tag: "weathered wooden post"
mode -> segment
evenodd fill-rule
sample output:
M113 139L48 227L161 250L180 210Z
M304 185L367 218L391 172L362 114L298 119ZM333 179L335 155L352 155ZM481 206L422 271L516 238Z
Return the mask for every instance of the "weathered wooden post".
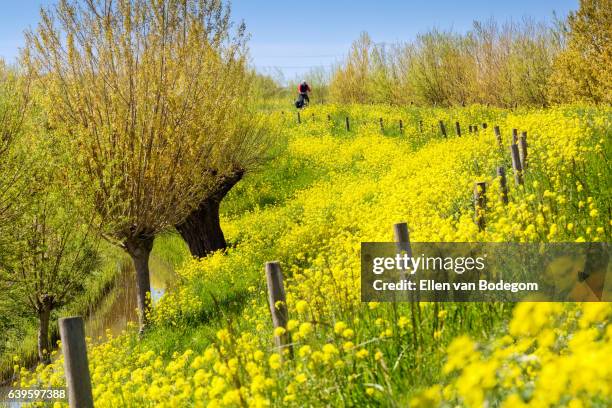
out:
M345 119L346 129L348 131L350 131L350 127L349 118L348 115Z
M516 128L513 128L512 131L512 144L516 144L517 143L517 139L518 131Z
M297 120L298 124L301 124L301 118L299 110L297 113Z
M290 333L286 330L288 319L288 311L286 303L286 296L284 288L282 272L278 260L271 262L266 262L265 269L268 291L268 297L270 310L274 329L281 327L286 331L279 336L275 336L275 345L280 348L288 347L291 354L292 353Z
M403 123L401 119L399 121L399 126L400 134L403 134Z
M327 120L330 121L331 121L331 117L330 114L327 114Z
M411 252L409 234L406 221L401 223L397 223L393 225L394 239L397 245L398 252L404 251L411 257Z
M393 224L394 239L398 254L405 253L408 257L412 258L412 253L408 228L406 222ZM417 314L420 321L420 314L416 310L420 311L419 304L419 298L415 299L415 295L414 291L410 291L407 299L406 297L406 293L402 291L403 295L402 300L410 300L411 315L411 319L413 327L417 327ZM418 346L419 344L417 336L417 330L412 330L414 343ZM404 279L407 271L403 270L400 273L400 279Z
M486 122L485 124L484 121L482 124L482 128L486 130L488 126Z
M494 126L494 131L496 139L500 148L503 148L503 146L501 134L499 126L495 125L497 126Z
M447 136L445 126L443 121L441 120L440 119L439 124L442 135L446 138Z
M419 129L420 133L423 133L423 122L421 119L419 122Z
M502 166L498 166L496 170L497 176L499 177L501 193L501 199L504 204L508 204L508 192L506 175L505 168Z
M510 146L512 162L513 169L514 173L515 183L517 185L522 185L523 181L522 168L520 159L518 146L515 144L511 144Z
M461 131L460 124L457 120L455 123L456 135L459 137L461 137Z
M446 134L446 126L444 126L444 122L442 121L438 122L440 123L440 132L442 132L442 136L447 137Z
M469 133L472 133L473 131L472 125L469 125Z
M92 390L88 362L84 329L84 323L82 317L68 317L59 319L60 336L62 343L62 349L64 357L64 369L68 394L69 406L72 408L86 408L93 407L93 403Z
M524 172L527 166L527 132L523 131L520 136L518 144L519 144L520 151L519 149L520 156L521 166Z
M313 113L312 112L311 117L313 122L315 122L315 114Z
M473 125L473 128L474 132L478 132L478 125Z
M478 226L479 230L482 231L485 229L485 220L486 198L486 182L476 182L474 188L474 192L473 196L474 204L475 217L475 221Z
M382 117L378 119L380 120L379 121L381 132L384 132L384 128L383 119Z

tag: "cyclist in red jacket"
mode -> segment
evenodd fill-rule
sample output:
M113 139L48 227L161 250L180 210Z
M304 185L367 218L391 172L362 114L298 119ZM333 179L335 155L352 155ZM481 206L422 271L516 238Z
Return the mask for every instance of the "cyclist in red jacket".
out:
M303 99L309 103L309 99L308 92L311 92L311 89L305 80L302 80L300 84L298 86L298 91L300 95Z

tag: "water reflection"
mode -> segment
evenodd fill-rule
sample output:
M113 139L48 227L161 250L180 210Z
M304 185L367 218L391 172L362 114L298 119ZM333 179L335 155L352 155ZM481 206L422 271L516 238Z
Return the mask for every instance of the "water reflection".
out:
M125 258L117 262L118 273L112 288L107 295L103 297L99 304L91 305L86 318L85 329L86 335L96 342L104 340L108 330L114 336L119 334L127 327L128 322L138 322L135 277L135 272L131 260ZM174 270L170 264L152 256L150 262L151 296L154 304L158 302L165 292L174 274Z

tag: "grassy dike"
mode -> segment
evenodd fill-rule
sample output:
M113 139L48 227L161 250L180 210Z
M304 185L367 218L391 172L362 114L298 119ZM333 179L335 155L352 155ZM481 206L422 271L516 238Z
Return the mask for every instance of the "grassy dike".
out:
M435 406L442 398L453 406L512 403L562 404L574 398L604 403L611 398L605 391L606 368L591 366L584 350L604 356L612 343L609 304L592 308L580 305L546 304L518 306L499 304L362 304L359 295L359 242L392 240L392 224L407 220L414 242L553 242L610 240L611 233L609 168L611 123L609 109L574 106L542 110L521 109L513 112L476 106L446 110L357 105L345 107L331 105L312 107L302 112L301 125L289 113L273 112L279 131L272 159L234 188L222 206L222 225L231 245L226 253L219 253L202 260L188 260L177 271L177 282L152 312L153 325L141 340L133 330L89 348L94 396L97 406L282 406L395 406L412 402L417 406ZM283 268L290 320L286 328L293 338L294 357L280 356L273 347L273 336L283 333L272 330L267 302L263 263L279 259ZM513 127L528 132L530 165L523 188L511 185L507 207L494 198L500 192L494 168L509 164L507 149ZM486 231L479 231L473 220L472 194L474 181L489 182ZM61 356L52 366L20 374L20 384L62 385ZM567 386L550 394L551 373L569 374L574 359L598 375L586 385L564 376ZM477 123L479 131L455 137L450 124L460 120L463 129ZM499 148L492 129L496 123L502 130L504 149ZM380 130L380 118L389 125L403 119L403 133L391 125ZM447 122L448 138L439 135L439 119ZM351 118L351 132L344 129L346 115ZM546 364L529 363L541 357Z

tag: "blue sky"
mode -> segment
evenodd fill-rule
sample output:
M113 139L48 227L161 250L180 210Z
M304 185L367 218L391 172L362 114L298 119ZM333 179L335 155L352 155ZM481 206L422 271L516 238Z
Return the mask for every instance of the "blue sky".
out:
M467 0L421 1L382 0L372 1L325 1L319 0L303 1L281 0L234 0L232 4L234 19L246 21L251 37L250 43L252 62L260 71L274 71L275 66L280 68L286 79L292 79L316 66L328 67L343 57L354 39L363 31L368 31L375 42L390 42L412 40L418 33L434 27L464 32L470 28L473 20L484 20L493 16L498 21L531 17L539 21L551 20L553 9L560 17L578 8L578 0L546 0L476 1ZM0 56L10 61L14 59L23 43L23 29L37 25L39 6L50 4L54 0L1 0L0 5Z

